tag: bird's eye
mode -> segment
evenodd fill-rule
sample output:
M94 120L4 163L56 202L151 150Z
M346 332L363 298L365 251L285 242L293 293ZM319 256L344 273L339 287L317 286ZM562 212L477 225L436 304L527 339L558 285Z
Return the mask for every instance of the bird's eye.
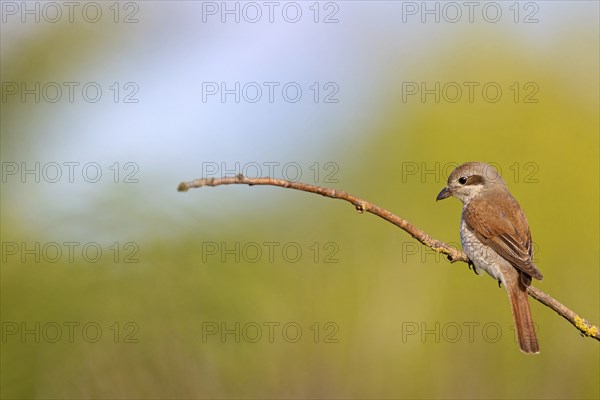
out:
M460 177L458 180L458 182L462 185L463 185L467 182L467 178L463 176L464 177Z

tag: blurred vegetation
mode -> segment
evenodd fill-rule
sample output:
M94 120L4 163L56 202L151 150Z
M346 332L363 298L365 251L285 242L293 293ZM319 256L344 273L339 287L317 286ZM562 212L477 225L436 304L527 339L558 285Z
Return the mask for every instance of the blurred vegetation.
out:
M1 316L4 334L9 322L25 323L28 328L55 322L63 325L63 338L56 343L11 335L1 342L1 394L3 398L554 398L599 398L599 347L545 307L530 300L543 353L536 357L520 354L509 329L512 323L506 295L491 278L478 278L463 264L451 265L441 257L417 247L405 233L370 215L358 215L349 205L316 196L273 188L222 187L177 194L171 204L145 205L146 191L135 188L126 199L115 187L95 215L77 215L77 224L118 231L125 224L140 225L138 263L113 262L108 256L99 263L37 263L9 257L1 266ZM592 68L570 77L570 70L532 60L526 52L500 35L474 51L459 40L452 52L442 53L410 77L415 81L499 81L505 89L517 76L539 85L538 103L476 101L472 103L401 101L402 77L395 76L393 64L381 83L384 100L377 124L354 143L332 148L329 159L341 165L336 186L399 214L440 240L458 243L459 203L453 200L437 204L434 197L444 184L446 166L472 160L493 162L502 167L508 185L527 213L537 250L538 265L546 278L538 286L594 323L599 323L599 202L598 51L563 43L556 52ZM264 242L298 243L304 252L299 263L287 262L278 247L271 263L264 252L259 262L205 254L206 244L233 246ZM49 232L32 232L3 200L2 241L33 243L51 235L68 215L48 216ZM2 112L2 147L18 143L7 127L26 126L27 116ZM207 335L207 328L224 323L229 330L237 323L249 329L237 344L233 336ZM81 327L90 321L102 327L102 337L96 344L82 338ZM295 344L281 335L286 323L299 324L303 334ZM206 198L223 199L210 216L199 215ZM482 328L487 324L503 329L498 340L485 339ZM77 322L73 344L66 340L64 322ZM538 182L525 182L526 163L534 163ZM404 174L408 165L435 171L425 176ZM262 338L255 343L248 341L253 323L262 327ZM44 58L43 41L21 51ZM131 212L131 220L111 220L110 214L118 209ZM192 172L187 171L168 186L151 188L156 191L175 191L176 184ZM407 335L408 327L433 330L440 323L437 333ZM12 79L26 80L31 71L11 72ZM334 242L334 263L323 262ZM266 195L274 197L268 208L258 207ZM268 341L269 323L275 323L273 342ZM453 330L458 325L462 336L453 343ZM472 340L468 338L468 323L475 328ZM101 38L85 38L101 44ZM27 132L30 139L40 132Z

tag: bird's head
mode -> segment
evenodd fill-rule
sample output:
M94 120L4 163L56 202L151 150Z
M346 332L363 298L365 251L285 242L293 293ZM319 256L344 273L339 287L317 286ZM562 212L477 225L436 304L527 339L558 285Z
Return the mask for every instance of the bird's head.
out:
M469 162L456 167L449 176L447 184L440 192L437 196L436 201L438 201L453 196L459 199L462 203L466 205L474 198L481 194L482 192L498 185L505 187L505 183L495 168L489 164L478 162Z

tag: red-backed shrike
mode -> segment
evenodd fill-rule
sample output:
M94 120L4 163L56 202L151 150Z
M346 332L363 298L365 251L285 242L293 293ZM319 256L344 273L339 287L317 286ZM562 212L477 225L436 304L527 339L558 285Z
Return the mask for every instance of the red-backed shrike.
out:
M539 353L539 347L528 301L527 288L531 283L532 277L541 280L543 275L532 262L533 254L531 235L526 218L521 208L509 191L505 183L494 167L484 163L471 162L458 166L449 176L447 186L437 195L437 201L453 196L462 201L463 207L460 228L460 234L463 250L474 266L475 273L484 270L506 288L510 301L520 349L526 353Z

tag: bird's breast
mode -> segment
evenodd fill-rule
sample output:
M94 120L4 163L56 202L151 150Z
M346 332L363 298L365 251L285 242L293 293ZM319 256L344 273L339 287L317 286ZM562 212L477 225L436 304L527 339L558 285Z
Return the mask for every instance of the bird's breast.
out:
M499 255L490 247L482 243L472 231L467 226L464 220L461 219L460 233L461 243L464 251L467 256L472 262L478 272L483 270L495 279L500 281L504 284L504 277L501 271L500 265L507 264L509 263Z

